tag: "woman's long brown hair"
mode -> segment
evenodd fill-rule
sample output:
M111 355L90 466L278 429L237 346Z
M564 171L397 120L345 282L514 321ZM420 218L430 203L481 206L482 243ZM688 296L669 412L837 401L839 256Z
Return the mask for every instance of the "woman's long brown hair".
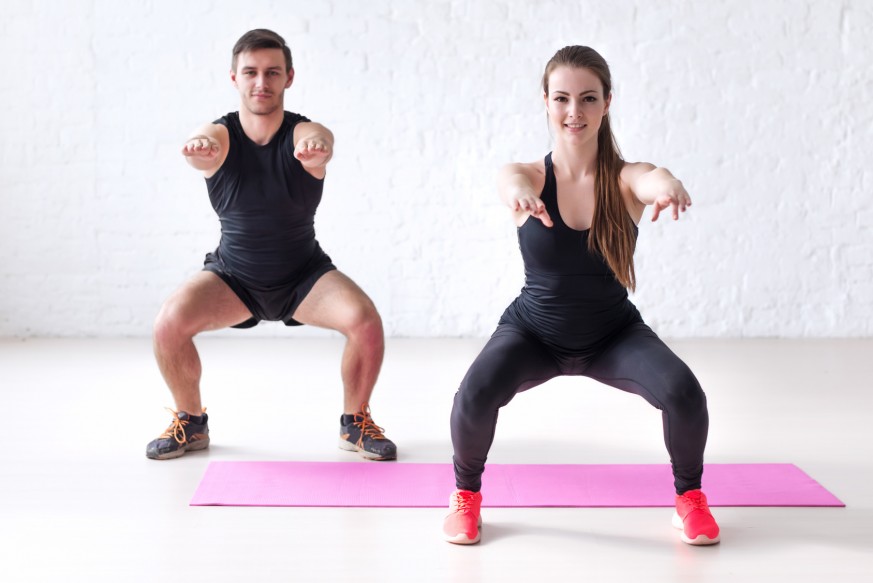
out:
M614 273L617 280L624 286L634 291L636 282L633 256L636 242L636 227L628 212L620 192L619 175L624 163L610 126L609 113L603 117L598 136L597 164L595 178L595 200L594 215L588 239L589 249L600 254ZM602 83L604 100L611 94L611 76L608 65L601 55L593 49L583 46L567 46L558 51L547 64L543 78L543 90L547 97L549 76L557 67L564 66L589 69L598 76Z

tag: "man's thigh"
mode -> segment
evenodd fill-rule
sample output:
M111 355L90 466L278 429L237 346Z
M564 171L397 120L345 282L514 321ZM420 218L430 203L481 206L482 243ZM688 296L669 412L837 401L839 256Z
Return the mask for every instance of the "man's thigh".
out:
M378 316L374 304L358 285L338 270L333 270L321 276L293 314L293 319L301 323L341 331L363 318Z
M252 317L251 312L227 284L217 274L207 271L200 271L183 284L166 300L160 316L169 317L177 324L195 332L220 329L238 324Z

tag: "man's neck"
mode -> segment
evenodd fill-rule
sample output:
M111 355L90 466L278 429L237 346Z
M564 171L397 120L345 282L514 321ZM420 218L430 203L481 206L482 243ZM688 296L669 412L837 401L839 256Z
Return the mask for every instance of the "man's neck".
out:
M284 111L281 107L269 114L263 115L254 114L244 107L241 107L239 111L240 122L243 130L248 138L258 145L265 145L269 143L278 131L281 126L284 119Z

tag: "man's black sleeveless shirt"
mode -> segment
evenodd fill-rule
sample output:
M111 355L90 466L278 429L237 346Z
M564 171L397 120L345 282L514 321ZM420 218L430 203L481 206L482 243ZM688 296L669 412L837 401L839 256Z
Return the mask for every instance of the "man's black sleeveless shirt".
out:
M547 344L556 348L574 351L590 349L607 340L622 328L640 317L637 310L629 300L627 290L615 277L611 269L600 255L588 250L589 230L579 231L567 226L562 220L558 206L556 181L550 153L545 159L545 181L541 198L554 225L549 229L539 220L530 216L518 230L518 238L525 269L525 284L520 295L508 309L506 316L521 324Z
M322 252L315 238L314 217L322 195L323 181L310 175L293 155L294 149L293 135L296 124L310 120L298 114L285 112L281 127L269 143L262 146L255 143L244 134L237 111L212 122L226 126L229 134L229 148L227 157L218 172L206 180L210 201L219 218L221 226L221 239L216 253L225 270L238 278L246 285L255 289L267 289L292 282L314 254Z

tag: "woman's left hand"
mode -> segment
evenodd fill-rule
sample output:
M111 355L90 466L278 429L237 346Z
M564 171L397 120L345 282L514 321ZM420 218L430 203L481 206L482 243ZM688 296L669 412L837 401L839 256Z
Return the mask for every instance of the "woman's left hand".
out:
M678 220L680 211L685 212L692 203L691 198L679 179L673 179L666 184L663 192L656 197L652 203L653 207L652 221L656 221L662 210L672 207L672 216L674 220Z

